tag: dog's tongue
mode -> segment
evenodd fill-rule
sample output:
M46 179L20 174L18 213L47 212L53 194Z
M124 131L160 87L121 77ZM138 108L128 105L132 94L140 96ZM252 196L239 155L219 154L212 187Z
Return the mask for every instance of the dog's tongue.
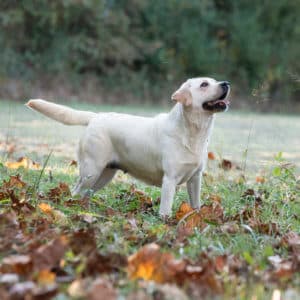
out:
M226 99L222 100L218 100L214 103L222 103L226 105L229 105L230 103L230 101Z

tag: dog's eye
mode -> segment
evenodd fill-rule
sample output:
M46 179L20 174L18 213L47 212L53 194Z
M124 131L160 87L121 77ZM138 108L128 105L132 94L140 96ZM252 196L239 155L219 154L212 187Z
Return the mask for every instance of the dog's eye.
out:
M200 86L201 87L207 87L209 85L208 82L202 82Z

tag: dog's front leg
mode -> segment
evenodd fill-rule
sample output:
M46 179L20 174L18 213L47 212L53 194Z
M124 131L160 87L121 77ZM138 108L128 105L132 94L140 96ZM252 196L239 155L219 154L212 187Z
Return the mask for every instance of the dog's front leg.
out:
M168 177L165 175L163 178L162 188L161 193L161 201L160 205L159 214L162 216L167 216L171 215L173 201L176 189L176 183L175 179Z
M200 193L201 187L202 171L198 171L188 180L187 185L187 190L189 195L190 203L193 208L200 208Z

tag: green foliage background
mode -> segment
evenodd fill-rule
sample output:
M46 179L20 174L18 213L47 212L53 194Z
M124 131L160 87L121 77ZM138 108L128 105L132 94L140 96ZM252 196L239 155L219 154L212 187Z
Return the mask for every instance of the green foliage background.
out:
M54 77L61 73L71 79L93 75L108 87L115 86L136 90L140 89L150 97L156 95L167 85L178 83L188 77L206 75L234 82L235 90L244 95L251 95L253 89L264 94L264 97L285 101L296 100L299 96L300 48L299 1L281 0L272 1L264 0L234 0L230 1L220 0L62 0L22 0L1 0L0 5L0 35L1 55L0 74L1 78L15 78L23 80L31 80L43 74Z

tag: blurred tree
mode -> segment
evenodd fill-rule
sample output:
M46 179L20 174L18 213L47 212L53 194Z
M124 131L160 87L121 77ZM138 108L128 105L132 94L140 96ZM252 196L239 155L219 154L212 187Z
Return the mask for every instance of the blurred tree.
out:
M263 85L266 96L280 99L297 97L295 89L295 81L300 71L299 55L300 49L299 1L281 0L274 1L220 0L99 0L21 0L1 0L0 5L0 42L2 51L0 69L1 76L25 79L33 78L46 73L53 77L58 72L62 74L93 74L110 84L119 82L129 86L129 80L135 80L133 86L140 80L145 90L154 84L161 89L164 82L171 83L190 76L208 75L232 79L244 94L250 94L252 89Z

